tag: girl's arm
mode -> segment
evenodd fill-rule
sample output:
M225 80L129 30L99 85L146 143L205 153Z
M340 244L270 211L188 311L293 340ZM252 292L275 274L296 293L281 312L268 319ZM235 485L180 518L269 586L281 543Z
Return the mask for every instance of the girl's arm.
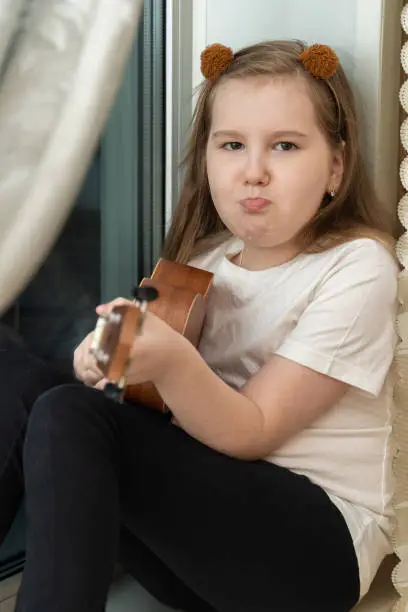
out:
M181 337L180 344L171 365L159 380L155 381L158 391L169 406L181 427L192 436L214 449L237 458L252 460L264 457L282 445L287 439L306 427L338 401L348 388L347 384L281 357L276 356L255 375L241 392L234 390L219 378L207 365L196 350Z
M290 438L309 426L338 402L351 386L376 397L380 392L392 361L396 339L395 326L397 284L397 267L393 258L376 241L363 239L348 244L344 255L316 290L314 298L302 314L295 327L272 357L240 392L233 390L214 373L190 345L182 349L159 384L160 391L173 410L176 418L187 432L217 450L237 457L252 459L264 457L277 449Z

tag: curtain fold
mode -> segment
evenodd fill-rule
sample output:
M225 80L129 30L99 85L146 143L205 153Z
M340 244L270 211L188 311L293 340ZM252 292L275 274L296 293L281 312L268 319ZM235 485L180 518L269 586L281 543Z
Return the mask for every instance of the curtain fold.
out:
M22 13L23 1L12 0L12 8L6 20L4 10L0 22L2 40L9 33L8 55L2 68L0 86L0 315L4 312L35 274L57 238L71 209L90 164L123 76L136 33L143 0L30 0Z

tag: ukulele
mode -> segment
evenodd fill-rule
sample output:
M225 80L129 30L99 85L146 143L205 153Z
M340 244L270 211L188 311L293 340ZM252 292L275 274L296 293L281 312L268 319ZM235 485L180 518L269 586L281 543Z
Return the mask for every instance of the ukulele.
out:
M153 383L149 382L135 385L127 384L126 373L130 358L131 349L136 337L143 332L143 324L147 309L188 339L194 346L198 346L204 322L206 301L214 274L188 265L160 259L153 272L151 278L145 278L133 292L134 300L133 304L116 306L109 315L101 315L96 324L91 351L96 359L98 366L108 381L104 390L105 394L116 401L128 401L132 403L140 403L166 413L168 409Z

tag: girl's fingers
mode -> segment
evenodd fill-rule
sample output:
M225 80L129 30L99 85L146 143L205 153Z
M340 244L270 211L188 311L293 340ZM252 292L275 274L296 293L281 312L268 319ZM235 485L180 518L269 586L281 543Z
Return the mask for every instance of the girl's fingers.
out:
M97 382L97 383L93 385L95 389L99 390L103 390L107 382L108 382L106 378L102 378L102 379Z
M108 303L99 305L96 308L96 313L99 315L105 314L109 314L115 307L123 305L134 305L132 301L122 297L120 297Z
M86 384L90 386L94 386L100 381L104 378L103 374L90 369L86 369L84 373L83 380Z

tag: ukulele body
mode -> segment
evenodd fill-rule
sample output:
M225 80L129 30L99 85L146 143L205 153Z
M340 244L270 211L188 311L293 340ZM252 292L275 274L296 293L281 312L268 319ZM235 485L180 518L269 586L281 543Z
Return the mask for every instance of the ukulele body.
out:
M163 320L175 330L187 338L194 346L198 346L205 318L206 299L211 286L213 274L187 265L160 259L155 268L151 277L142 280L140 287L154 287L158 293L158 297L150 303L148 310ZM100 322L103 328L97 340L97 350L105 355L104 363L98 360L98 364L108 381L123 389L123 396L126 401L133 403L141 403L165 413L168 409L153 383L149 382L129 386L126 381L126 371L133 343L143 328L142 323L143 316L137 304L116 307L111 316L113 322L104 323Z

